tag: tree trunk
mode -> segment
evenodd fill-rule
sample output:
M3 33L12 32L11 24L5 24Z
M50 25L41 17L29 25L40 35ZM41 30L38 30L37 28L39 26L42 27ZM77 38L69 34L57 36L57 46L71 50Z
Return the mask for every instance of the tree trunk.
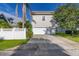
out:
M15 11L16 15L16 20L18 20L18 4L17 2Z
M26 5L27 4L23 3L22 11L23 15L22 17L23 21L22 27L24 28L25 27L26 17Z

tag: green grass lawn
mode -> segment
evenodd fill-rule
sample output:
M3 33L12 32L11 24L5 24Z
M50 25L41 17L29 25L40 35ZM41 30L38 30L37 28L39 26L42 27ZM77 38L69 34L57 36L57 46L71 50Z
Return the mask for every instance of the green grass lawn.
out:
M59 33L55 34L69 39L70 40L77 42L79 42L79 35L73 35L73 36L63 33Z
M0 50L4 50L10 48L23 44L27 43L29 41L27 40L0 40Z

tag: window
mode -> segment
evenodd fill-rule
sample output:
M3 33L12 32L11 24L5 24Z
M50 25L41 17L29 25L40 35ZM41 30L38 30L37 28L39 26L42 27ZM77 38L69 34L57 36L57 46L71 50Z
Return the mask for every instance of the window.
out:
M44 17L43 15L42 20L45 21L45 16Z

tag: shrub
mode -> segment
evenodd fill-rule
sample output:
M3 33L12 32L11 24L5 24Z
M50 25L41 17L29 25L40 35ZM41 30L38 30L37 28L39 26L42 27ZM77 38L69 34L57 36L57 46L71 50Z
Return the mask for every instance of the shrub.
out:
M75 30L73 31L74 35L79 35L79 30Z
M72 31L70 30L66 30L65 33L68 34L72 34Z
M30 22L28 21L27 20L25 25L27 30L26 32L26 36L28 40L29 39L32 38L33 34L32 30L32 26Z
M25 27L28 28L32 28L32 26L30 22L31 21L26 21Z
M22 22L18 22L17 24L19 28L22 28Z
M28 39L32 38L33 34L33 32L31 31L27 31L26 34L27 39Z

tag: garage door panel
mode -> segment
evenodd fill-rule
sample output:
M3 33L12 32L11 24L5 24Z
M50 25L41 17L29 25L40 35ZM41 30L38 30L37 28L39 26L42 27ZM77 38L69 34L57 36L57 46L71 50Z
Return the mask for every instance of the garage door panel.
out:
M33 34L46 34L46 28L33 28Z
M56 30L55 28L54 28L50 30L47 29L49 28L33 28L33 34L55 34Z

